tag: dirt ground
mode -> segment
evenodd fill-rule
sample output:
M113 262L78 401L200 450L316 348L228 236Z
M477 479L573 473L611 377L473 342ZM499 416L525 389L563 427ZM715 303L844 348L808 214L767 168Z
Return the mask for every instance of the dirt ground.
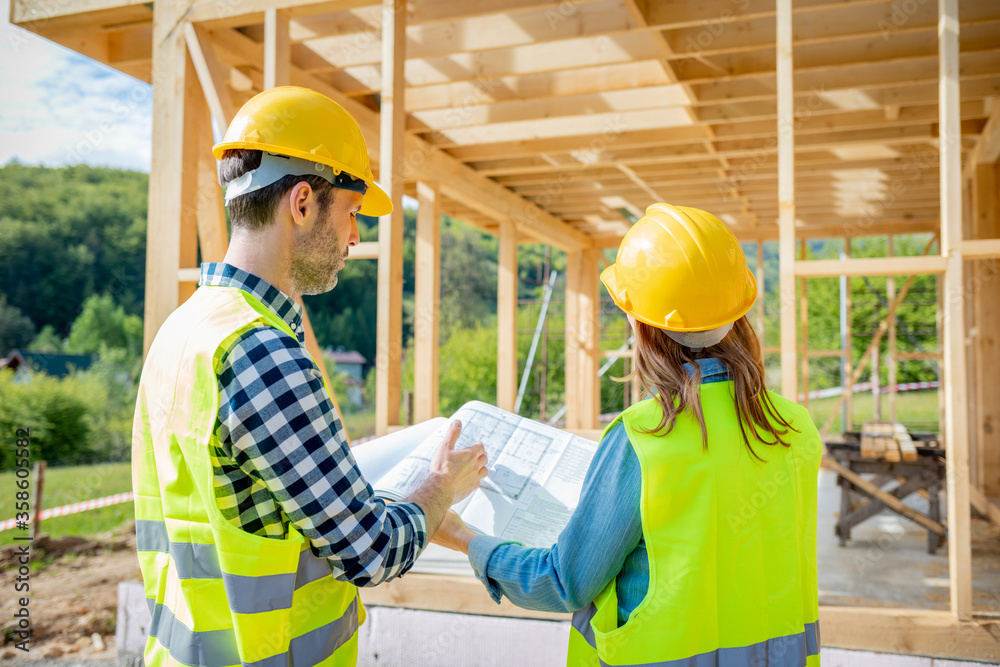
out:
M14 547L0 548L0 619L4 619L0 633L0 659L5 661L68 657L111 662L115 660L115 624L118 602L118 582L138 580L140 575L136 557L134 523L130 523L118 530L92 538L69 537L50 539L43 535L35 542L28 592L16 592L18 569ZM12 632L17 629L13 618L21 596L27 596L32 629L28 653L14 647L19 640Z

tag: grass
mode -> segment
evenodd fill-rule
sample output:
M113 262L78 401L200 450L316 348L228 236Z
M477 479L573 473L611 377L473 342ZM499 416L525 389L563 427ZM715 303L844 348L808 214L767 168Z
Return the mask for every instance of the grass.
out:
M131 490L131 463L118 463L50 468L46 470L43 491L43 509L106 496ZM42 532L54 537L69 535L87 536L109 531L134 518L134 505L130 502L65 516L46 519L42 524ZM0 521L15 517L15 475L13 471L0 473ZM25 536L29 533L16 528L0 532L0 546L14 544L14 536Z
M939 406L938 389L901 392L897 393L897 419L914 431L937 431L939 419ZM854 394L852 419L855 431L859 428L863 422L871 420L875 411L871 392L861 394ZM817 428L821 428L838 402L839 397L809 400L808 408ZM841 423L840 410L838 407L837 414L829 433L841 433ZM882 395L882 419L889 420L888 396Z
M352 442L356 441L360 438L375 434L375 412L365 412L363 413L355 413L344 415L343 422Z

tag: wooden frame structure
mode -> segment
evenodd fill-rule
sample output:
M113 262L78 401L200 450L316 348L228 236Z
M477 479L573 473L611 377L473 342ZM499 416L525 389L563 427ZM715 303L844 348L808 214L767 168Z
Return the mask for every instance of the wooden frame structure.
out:
M806 325L795 282L809 277L938 274L942 282L944 440L948 449L948 505L951 612L822 608L824 644L983 659L1000 657L996 623L972 613L969 502L986 515L1000 516L1000 414L1000 272L1000 4L992 0L461 0L184 0L135 3L124 0L11 0L10 21L153 85L154 96L145 319L146 347L164 318L195 289L197 255L216 261L226 252L226 224L209 145L243 102L261 89L288 83L312 87L340 102L357 118L368 141L376 175L397 206L380 224L378 241L357 247L351 258L378 260L377 430L382 434L399 424L402 302L402 195L419 200L416 298L417 420L437 414L438 214L447 213L500 237L497 404L511 409L516 391L517 245L547 243L567 254L566 323L567 428L594 432L599 414L598 262L603 249L614 247L649 202L663 200L704 208L721 216L745 241L778 241L782 392L793 398L808 381ZM797 240L936 232L941 250L921 257L809 261L795 256ZM454 580L449 598L417 574L368 594L373 602L496 614L474 581ZM846 355L847 374L859 375L866 360L854 367ZM908 288L892 286L896 304ZM536 615L502 606L501 613ZM307 342L318 353L309 324Z

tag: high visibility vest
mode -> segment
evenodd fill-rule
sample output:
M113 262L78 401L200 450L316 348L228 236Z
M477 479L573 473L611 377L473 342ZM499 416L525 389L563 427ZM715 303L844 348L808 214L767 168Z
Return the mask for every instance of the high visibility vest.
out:
M641 433L656 426L662 413L653 398L633 405L607 428L622 421L641 465L640 521L648 555L649 582L647 595L620 628L614 578L589 607L574 614L568 653L568 665L663 665L674 667L819 666L819 638L816 540L817 479L822 447L814 425L805 409L776 395L770 395L781 414L800 432L789 433L790 447L750 442L766 463L755 462L746 449L739 429L731 381L700 385L709 446L705 451L699 426L689 413L680 414L668 436Z
M295 336L289 326L250 294L231 287L203 286L166 320L152 344L142 372L133 429L133 478L138 556L152 621L145 651L146 667L173 665L224 667L243 664L258 667L301 667L356 664L358 628L365 614L355 586L333 579L328 562L313 555L305 538L290 525L288 537L279 540L246 533L223 517L215 499L210 448L219 445L215 430L219 406L219 391L214 364L231 341L262 322Z

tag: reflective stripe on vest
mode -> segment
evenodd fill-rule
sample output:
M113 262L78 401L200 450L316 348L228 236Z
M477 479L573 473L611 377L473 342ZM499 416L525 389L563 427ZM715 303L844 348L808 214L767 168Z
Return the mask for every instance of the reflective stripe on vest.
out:
M819 655L819 621L804 625L804 632L781 637L773 638L745 647L727 647L685 658L634 665L615 665L614 667L744 667L750 666L785 667L800 667L806 663L808 656ZM597 646L591 621L597 610L595 605L591 604L586 608L574 613L572 619L572 630L580 634L583 638L596 652ZM610 666L602 660L599 664L603 667Z
M233 629L194 632L178 621L166 606L147 599L152 619L151 634L170 654L177 661L193 667L228 667L240 663ZM249 667L286 667L293 664L317 664L327 659L352 638L358 627L358 608L356 598L342 617L332 622L292 639L288 651L256 662L242 663Z
M315 557L308 548L301 551L297 571L293 573L250 577L221 572L215 544L200 544L169 542L164 522L152 520L136 520L137 552L152 551L169 553L179 579L223 579L231 610L240 613L256 613L291 608L293 590L331 575L331 570L325 560Z

